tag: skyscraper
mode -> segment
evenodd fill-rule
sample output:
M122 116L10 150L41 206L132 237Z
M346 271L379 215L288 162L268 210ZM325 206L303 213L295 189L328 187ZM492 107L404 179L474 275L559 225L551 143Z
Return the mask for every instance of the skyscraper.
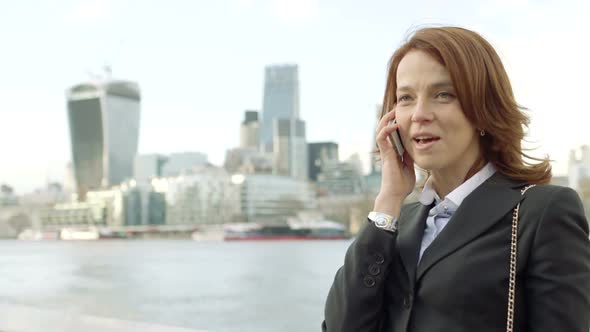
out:
M305 135L305 122L301 120L287 119L276 119L275 124L274 143L273 174L288 176L301 180L308 180L308 156L307 145Z
M260 145L260 124L258 118L258 111L245 111L245 118L240 127L240 148L258 148Z
M263 103L262 118L262 123L260 131L261 145L264 152L273 152L273 145L274 121L278 119L299 119L299 88L298 69L297 65L284 65L282 66L269 66L265 68L265 79Z
M77 85L67 91L67 103L71 142L73 168L79 200L84 200L87 191L118 184L133 175L133 165L138 146L140 111L140 91L137 83L125 81L108 81L99 83L88 83Z
M333 142L320 142L316 143L308 143L308 165L309 179L314 182L317 181L318 174L321 173L325 165L329 163L336 163L339 161L338 144Z

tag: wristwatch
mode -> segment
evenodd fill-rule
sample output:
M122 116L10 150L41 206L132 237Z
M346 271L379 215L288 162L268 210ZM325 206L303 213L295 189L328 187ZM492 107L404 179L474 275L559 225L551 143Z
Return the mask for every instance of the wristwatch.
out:
M381 212L371 211L368 215L368 219L372 221L375 225L375 226L384 230L392 233L397 232L398 224L398 220L392 216Z

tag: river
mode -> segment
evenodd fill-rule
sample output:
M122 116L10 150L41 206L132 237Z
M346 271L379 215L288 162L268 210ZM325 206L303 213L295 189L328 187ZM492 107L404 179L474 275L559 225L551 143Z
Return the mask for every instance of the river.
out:
M48 309L113 318L222 332L272 331L292 332L319 331L323 315L324 302L336 271L343 262L344 254L352 240L322 241L215 242L199 242L187 240L110 240L81 242L59 241L32 242L22 241L0 241L0 303L25 305Z

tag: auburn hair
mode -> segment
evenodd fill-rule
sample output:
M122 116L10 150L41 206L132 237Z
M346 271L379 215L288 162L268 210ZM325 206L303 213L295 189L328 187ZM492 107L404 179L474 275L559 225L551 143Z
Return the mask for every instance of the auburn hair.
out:
M516 103L509 79L500 58L490 43L477 33L463 28L455 27L430 27L417 30L396 50L389 61L387 79L381 113L381 117L394 108L397 98L396 94L397 86L396 77L399 64L404 56L412 50L420 50L430 55L449 71L459 102L466 117L474 127L485 131L485 136L479 136L483 159L478 160L467 175L467 179L488 162L492 162L500 173L512 179L525 181L532 184L548 183L551 178L551 166L548 158L541 159L530 156L524 152L521 144L525 134L524 130L530 121L527 115L523 113L524 108Z

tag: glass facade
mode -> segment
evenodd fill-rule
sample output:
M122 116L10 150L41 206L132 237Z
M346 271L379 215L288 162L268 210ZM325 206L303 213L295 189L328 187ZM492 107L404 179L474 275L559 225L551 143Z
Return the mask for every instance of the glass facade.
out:
M330 162L339 162L338 144L333 142L319 142L317 143L308 143L308 161L309 179L314 182L317 181L318 175L322 170L323 165Z
M261 174L244 174L244 181L238 184L240 197L240 204L241 212L247 222L261 222L270 221L274 222L285 220L289 216L294 216L301 211L314 209L318 206L315 197L315 193L307 181L299 180L291 177Z
M84 84L73 87L68 92L68 116L70 131L74 174L79 198L84 201L87 191L116 185L133 176L133 162L137 152L138 144L140 112L140 97L139 88L136 83L121 81L111 81L106 83Z
M104 171L103 159L104 145L102 115L99 97L77 100L70 100L68 103L68 111L70 127L70 132L72 152L72 160L74 167L74 174L79 196L85 196L86 191L100 189Z
M262 123L260 131L261 144L266 152L273 152L273 124L275 119L299 119L299 88L298 69L297 65L286 65L284 66L270 66L265 68L265 80L263 106Z
M302 180L308 180L308 153L305 135L305 122L301 120L291 119L275 119L274 125L274 143L273 174L278 175L290 176Z

